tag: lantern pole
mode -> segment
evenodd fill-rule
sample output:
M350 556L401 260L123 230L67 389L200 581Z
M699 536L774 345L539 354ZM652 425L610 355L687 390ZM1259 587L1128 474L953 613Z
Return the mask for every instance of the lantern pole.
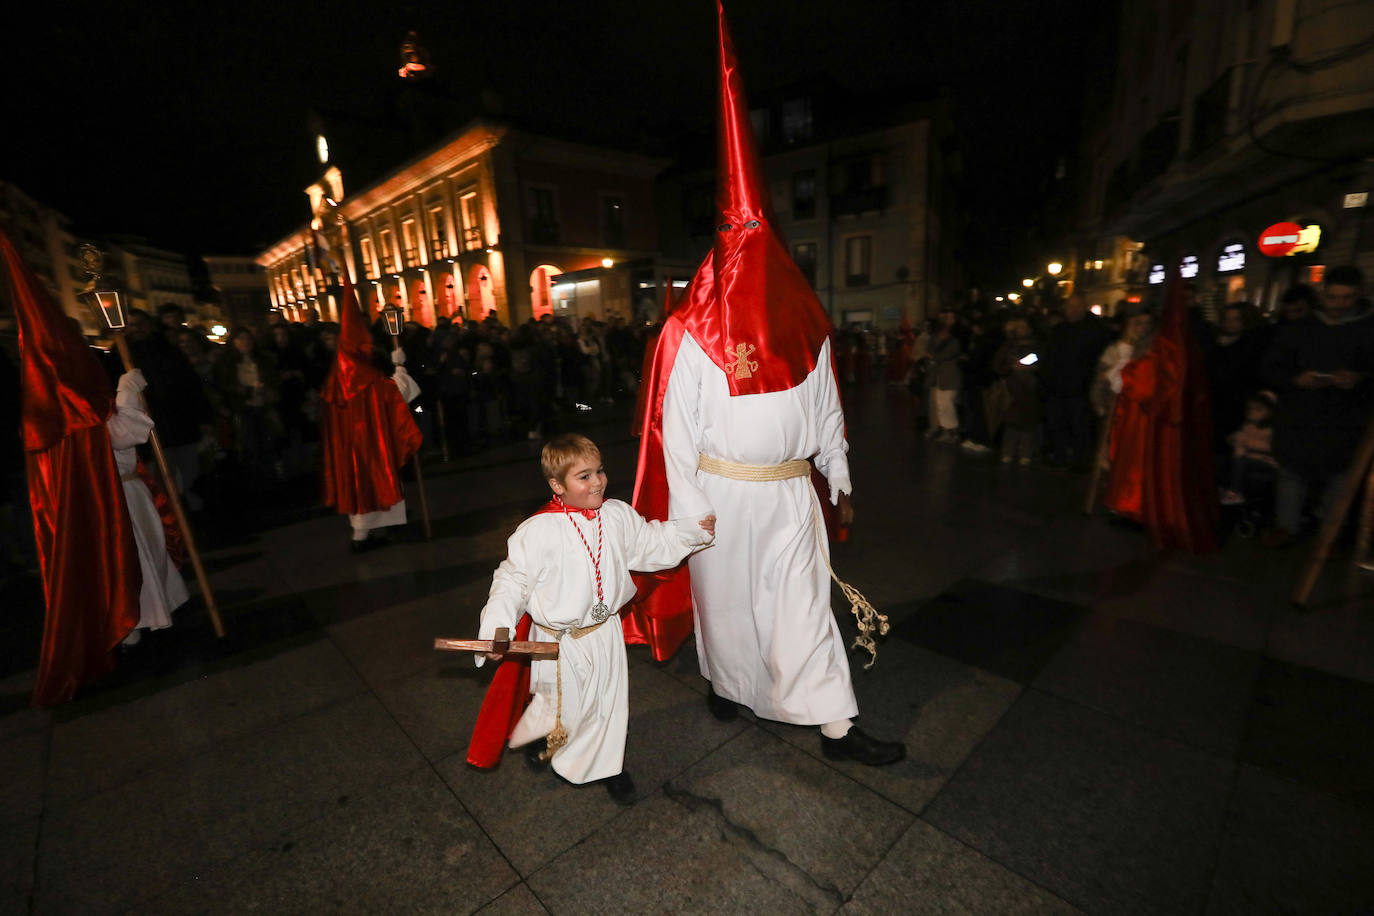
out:
M226 630L215 600L211 586L180 497L175 478L167 461L156 425L150 429L149 441L175 520L184 540L191 563L216 636L221 639L226 636ZM114 328L104 308L97 307L96 312L112 335L116 349L126 372L136 370L122 327ZM87 292L94 294L98 285L101 254L94 246L83 246L83 259L91 276L91 285ZM140 391L140 401L144 411L149 412L146 399Z
M432 540L432 531L430 515L419 450L410 457L415 475L422 516L424 532L427 540ZM399 349L399 340L403 311L398 306L391 304L382 309L382 314L393 343L393 350Z

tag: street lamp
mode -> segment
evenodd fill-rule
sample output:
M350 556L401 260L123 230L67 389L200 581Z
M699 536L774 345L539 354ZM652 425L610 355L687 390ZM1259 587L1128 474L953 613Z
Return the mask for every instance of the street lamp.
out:
M601 267L608 269L614 266L614 261L611 257L606 257L601 260Z
M1023 288L1029 289L1034 286L1034 280L1029 278L1022 279L1022 284Z
M1047 272L1052 276L1057 276L1063 271L1063 265L1059 262L1052 262L1047 265Z

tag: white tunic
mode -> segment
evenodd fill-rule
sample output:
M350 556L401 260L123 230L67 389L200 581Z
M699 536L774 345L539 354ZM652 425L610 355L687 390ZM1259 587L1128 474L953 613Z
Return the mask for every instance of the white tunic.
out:
M601 627L577 640L570 635L558 637L561 659L533 661L530 686L534 697L511 735L510 746L517 747L546 736L554 726L558 700L558 663L562 665L562 720L569 742L551 758L553 769L571 783L586 783L622 772L628 715L628 664L620 618L614 612ZM528 612L536 626L531 629L531 640L554 641L553 633L574 626L593 626L592 608L598 602L593 557L597 551L598 523L579 514L543 513L524 521L508 539L508 556L495 571L488 601L481 614L479 639L491 639L498 627L514 629L520 614ZM712 540L696 519L649 523L624 502L607 499L600 512L604 541L600 562L604 602L615 612L633 597L636 589L629 570L654 571L675 566L693 549Z
M353 530L358 532L367 531L378 528L405 525L407 521L406 507L404 498L388 508L366 513L349 515L350 524ZM422 391L403 365L396 365L393 380L407 403L414 401Z
M769 465L811 457L834 490L851 491L842 410L831 367L830 343L823 343L814 369L800 385L785 391L730 397L727 378L690 335L684 334L665 394L663 430L666 473L670 492L669 515L680 518L718 510L716 547L689 560L701 672L718 695L748 706L760 717L802 725L833 723L858 714L844 644L830 607L830 581L824 560L829 555L828 541L817 533L819 504L809 477L767 482L738 481L697 470L698 453L743 464Z
M188 600L188 592L183 579L168 555L162 522L151 493L144 481L136 475L137 456L135 446L147 441L154 424L151 418L139 405L138 389L121 380L116 399L116 410L106 423L132 524L142 575L139 628L160 629L171 626L171 612Z

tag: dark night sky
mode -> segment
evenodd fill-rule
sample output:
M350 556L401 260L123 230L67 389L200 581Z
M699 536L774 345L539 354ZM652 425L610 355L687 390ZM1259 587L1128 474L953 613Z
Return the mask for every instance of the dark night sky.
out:
M492 89L507 109L550 124L583 125L632 145L710 123L714 89L714 4L706 0L608 0L586 3L515 0L476 4L334 2L207 4L200 8L154 0L141 6L103 3L49 4L38 27L12 36L3 59L6 137L0 175L73 217L82 231L136 234L188 254L249 252L289 231L307 217L303 187L315 177L305 111L311 105L375 115L396 84L397 47L407 28L417 28L433 55L437 78L459 96ZM925 3L865 0L735 0L726 6L747 85L753 92L823 71L857 91L948 85L963 128L971 257L981 275L1020 276L1017 260L1057 157L1076 148L1086 61L1099 46L1101 5L1081 0L934 0Z

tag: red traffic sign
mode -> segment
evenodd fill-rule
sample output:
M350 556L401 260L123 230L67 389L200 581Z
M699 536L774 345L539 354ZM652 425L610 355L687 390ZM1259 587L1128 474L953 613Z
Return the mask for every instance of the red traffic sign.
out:
M1279 222L1270 226L1261 233L1258 242L1258 247L1261 253L1270 257L1282 257L1290 254L1298 247L1303 235L1303 227L1296 223L1290 222Z

